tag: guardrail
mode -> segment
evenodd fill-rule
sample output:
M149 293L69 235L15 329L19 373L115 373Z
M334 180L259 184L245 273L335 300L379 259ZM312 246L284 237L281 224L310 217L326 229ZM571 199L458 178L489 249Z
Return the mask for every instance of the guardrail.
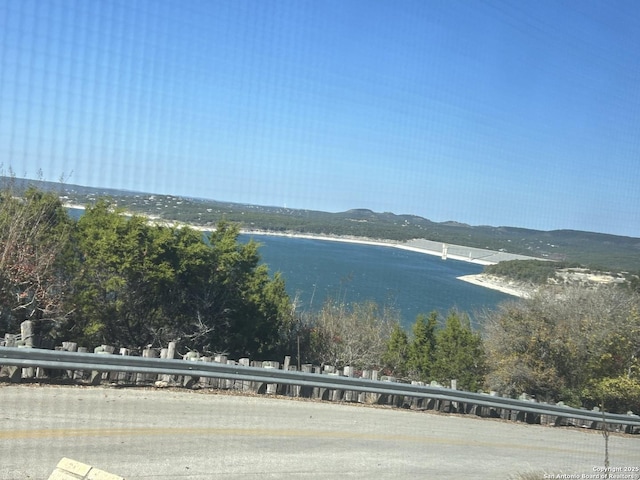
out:
M559 425L562 418L590 422L590 428L597 428L598 424L618 425L629 433L640 433L640 415L606 413L573 408L567 406L548 404L438 387L339 376L335 374L323 374L281 370L276 368L261 368L234 364L137 357L95 353L85 353L45 350L30 348L2 347L0 351L0 365L27 368L36 367L59 370L101 372L118 372L126 374L147 374L163 376L175 376L208 378L265 384L272 384L326 389L334 391L364 392L382 396L407 397L411 399L443 401L456 405L456 411L463 413L472 413L481 407L514 413L507 418L522 419L522 414L556 417L554 424Z

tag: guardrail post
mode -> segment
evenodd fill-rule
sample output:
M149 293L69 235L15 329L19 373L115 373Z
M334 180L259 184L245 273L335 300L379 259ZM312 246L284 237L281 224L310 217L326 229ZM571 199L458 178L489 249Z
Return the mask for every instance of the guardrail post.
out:
M395 407L397 395L385 394L384 395L380 395L377 403L382 403L389 404ZM396 383L397 379L392 376L382 376L381 379L382 382L389 382Z
M101 382L103 377L103 373L95 370L90 373L89 383L94 386L98 386ZM98 354L102 355L109 354L109 352L105 351L104 345L102 345L94 348L94 354Z
M262 387L263 383L255 381L251 381L250 384L250 390L255 393L259 393ZM262 368L262 362L260 361L250 361L250 366L258 368Z
M167 348L167 359L172 359L176 358L176 353L177 343L174 341L168 343Z
M33 338L34 340L33 331L33 322L29 320L21 322L21 337L22 345L19 345L19 347L28 348L33 348ZM32 378L36 375L33 367L26 367L21 370L21 374L22 378Z
M640 427L634 427L634 425L629 424L624 426L624 432L628 434L640 434ZM634 415L633 411L628 411L627 414L630 417Z
M344 392L344 401L348 402L352 402L356 398L356 392L349 390L348 390ZM345 366L343 370L343 376L352 378L354 375L354 371L353 367L349 366Z
M278 385L274 383L267 383L266 386L265 393L268 395L274 395L277 393L277 389ZM262 368L269 369L278 369L279 367L279 362L271 361L263 361L262 364Z
M220 387L221 380L217 378L207 378L207 383L210 388L217 389ZM217 363L222 363L223 357L222 355L218 354L217 354L210 357L212 362ZM226 357L224 357L225 363L226 361Z
M315 399L320 399L322 398L321 389L318 387L312 387L312 398ZM312 372L319 375L322 374L322 368L319 366L312 366Z
M223 379L212 378L211 380L212 380L211 384L213 388L218 388L222 389L226 388L226 381ZM222 354L216 354L214 357L214 362L224 364L226 364L227 360L227 356Z
M130 384L135 383L136 378L136 374L133 374L125 372L113 372L110 376L116 383L124 382ZM119 356L131 356L131 350L123 347L119 349Z
M83 370L77 370L73 371L73 380L84 380L85 378L85 373L87 373ZM44 375L44 372L39 366L36 371L36 378L42 378L46 375ZM86 347L77 347L77 352L80 353L87 353L87 351Z
M251 382L244 380L240 380L242 381L236 382L236 388L244 392L252 390L251 389ZM245 357L239 359L238 362L239 365L248 367L249 365L250 367L250 359Z
M415 397L411 397L411 403L410 408L412 409L419 410L423 410L424 408L424 398ZM411 380L411 385L424 386L424 382L420 381L415 381Z
M175 355L176 343L174 342L170 342L166 348L162 348L160 352L160 359L174 359ZM157 383L158 387L159 386L165 387L170 385L174 380L172 375L164 374L159 376L159 384Z
M277 393L281 395L287 396L289 392L289 385L285 384L279 384L277 389ZM286 355L284 359L282 366L282 370L285 371L289 371L290 362L291 360L291 356Z
M495 407L481 406L476 407L476 415L485 418L500 418L500 414ZM491 391L489 395L494 397L497 396L497 392Z
M186 388L192 388L198 379L192 376L185 375L182 379L182 386ZM198 352L194 351L189 351L184 355L183 359L186 361L198 361L200 356Z
M21 338L24 343L24 347L33 348L34 344L33 343L34 336L33 333L33 322L29 320L21 322Z
M206 388L211 388L212 384L213 378L209 377L201 377L198 383L201 387ZM199 358L200 363L201 362L207 363L211 363L215 360L210 356L203 356Z
M313 393L313 388L308 386L297 386L297 392L299 397L307 398L311 398ZM313 368L312 364L301 364L301 372L304 373L309 374L313 373Z
M459 407L460 407L459 403L455 401L451 401L450 403L449 401L449 412L447 413L455 413L459 412ZM457 379L451 379L450 382L450 386L451 390L457 390Z
M330 401L334 401L334 396L335 394L333 389L324 388L320 388L318 393L320 399ZM327 375L336 375L336 368L332 365L324 365L322 370L322 374Z
M175 359L176 357L177 342L172 341L167 344L167 350L166 359ZM164 375L162 379L168 383L166 384L174 384L176 381L176 377L172 375Z
M300 385L289 385L289 389L288 394L290 396L296 397L296 398L301 396L302 386ZM298 371L297 367L294 365L289 366L289 371L293 371L294 372Z
M225 388L228 389L234 389L235 387L236 380L232 379L224 379L225 384ZM227 359L226 362L227 365L236 365L236 361L231 359Z
M368 403L368 398L370 394L367 392L358 392L358 394L357 399L358 403ZM371 377L371 371L369 370L363 370L361 376L362 379L370 379Z
M78 351L78 347L76 342L63 342L63 348L66 346L65 350L71 352L76 352ZM69 378L73 380L82 379L85 372L81 371L67 371Z
M74 352L78 351L77 350L77 343L73 342L62 342L62 347L61 347L63 351ZM65 371L67 378L68 378L72 380L76 379L76 375L80 376L80 379L82 374L80 372L76 372L72 370L67 370Z
M339 402L343 399L343 395L344 391L340 389L334 389L330 391L330 400L334 402ZM337 369L333 372L327 375L342 376L343 369Z
M370 403L377 403L380 399L380 395L372 392L368 394L368 398ZM379 377L379 371L377 370L372 370L371 373L371 380L373 381L377 381Z
M154 383L157 379L157 375L153 374L143 374L139 373L136 378L136 383L141 384ZM142 352L142 358L158 358L159 352L155 349L150 347L146 347ZM120 375L116 374L115 379L117 379Z

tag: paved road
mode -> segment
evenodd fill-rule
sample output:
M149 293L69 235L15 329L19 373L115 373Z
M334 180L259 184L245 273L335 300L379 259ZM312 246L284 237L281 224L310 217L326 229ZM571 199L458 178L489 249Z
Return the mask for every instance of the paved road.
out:
M429 413L256 397L239 397L196 392L72 387L0 385L0 479L46 479L61 457L66 456L116 474L132 479L366 478L399 480L417 478L448 479L507 479L518 473L537 472L533 478L543 478L543 473L592 474L594 466L603 464L604 440L599 433L552 428ZM610 442L612 466L640 466L640 438L612 436Z

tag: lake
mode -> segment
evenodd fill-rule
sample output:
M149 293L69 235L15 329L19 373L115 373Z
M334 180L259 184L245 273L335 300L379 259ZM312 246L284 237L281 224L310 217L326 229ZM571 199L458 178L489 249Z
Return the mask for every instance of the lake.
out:
M296 299L300 311L318 311L326 300L333 299L348 303L372 300L381 305L392 306L400 311L403 327L410 327L419 313L428 313L435 310L445 315L451 308L457 308L470 314L473 321L474 313L484 308L494 308L501 302L516 298L509 295L458 280L459 276L481 273L484 268L480 265L449 259L445 261L436 256L390 247L272 235L241 234L239 240L246 243L251 237L262 245L259 251L263 262L269 266L271 272L281 272L286 282L287 290L292 299ZM70 208L68 213L76 219L82 215L83 210Z
M479 265L450 259L444 260L436 256L389 247L281 236L242 234L239 241L245 242L252 238L261 244L260 253L264 262L269 265L271 272L280 271L285 279L289 295L297 300L300 310L318 310L327 299L337 299L342 302L358 302L372 300L379 304L392 306L400 310L403 326L408 327L414 322L416 315L436 310L444 314L452 308L457 308L472 314L484 308L494 308L501 302L515 298L506 294L460 281L456 277L483 272L483 267Z

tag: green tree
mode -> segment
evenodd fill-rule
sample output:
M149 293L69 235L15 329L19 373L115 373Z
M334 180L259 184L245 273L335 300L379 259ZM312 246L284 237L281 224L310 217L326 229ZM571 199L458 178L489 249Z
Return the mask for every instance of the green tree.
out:
M607 377L591 380L585 390L584 395L585 399L591 404L599 406L604 406L605 410L614 412L623 413L630 411L635 413L640 412L640 380L637 376L633 378L626 375L622 375L617 377Z
M252 353L265 356L283 353L284 348L291 345L292 332L295 328L294 313L290 299L286 292L284 280L278 273L271 279L267 265L260 264L259 244L252 240L245 244L238 243L239 230L237 225L221 222L208 238L207 243L211 246L212 252L205 284L212 316L216 319L209 336L209 345L216 350L248 355Z
M438 315L435 311L430 313L428 317L423 314L418 315L412 328L413 334L413 340L410 345L409 350L409 357L407 363L407 368L410 376L425 382L429 380L435 357L436 339L436 330L438 322Z
M281 277L271 278L266 265L260 265L257 243L238 244L238 227L222 222L214 232L206 236L192 229L151 225L141 216L126 217L102 200L87 210L78 222L77 239L81 267L75 283L78 333L90 341L114 343L133 347L148 344L162 345L176 339L185 347L212 352L224 352L234 355L266 355L280 351L286 330L292 328L290 303Z
M436 332L436 342L435 357L432 369L433 376L437 381L445 383L456 379L458 388L466 390L475 391L483 386L486 369L484 348L480 335L472 330L469 317L465 314L452 310L447 316L444 327Z
M394 375L401 377L405 377L407 374L407 363L409 352L409 344L408 337L406 332L399 323L394 323L391 334L386 346L386 350L382 358L382 363L393 372Z
M149 226L143 217L126 217L111 208L108 202L102 201L87 209L77 224L77 244L80 266L74 285L76 294L75 299L78 309L75 317L77 333L93 343L109 342L134 347L155 342L154 334L167 326L163 305L171 299L163 295L174 278L174 272L166 246L166 232L159 227Z

